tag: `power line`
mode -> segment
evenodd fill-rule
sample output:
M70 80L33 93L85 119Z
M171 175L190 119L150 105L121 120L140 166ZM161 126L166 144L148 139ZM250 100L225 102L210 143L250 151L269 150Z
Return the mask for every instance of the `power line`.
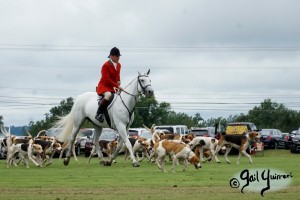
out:
M235 107L240 106L249 107L249 105L259 105L262 103L256 102L167 102L169 103L173 106L171 107L181 107L181 108L185 107L185 108L193 106L192 107L194 108L199 106L203 106L207 105L212 106L212 105L219 106L229 106L233 105ZM50 103L31 102L31 103L19 101L0 101L0 103L3 103L0 107L8 107L23 106L27 106L29 107L37 105L40 106L54 106L59 105L59 102ZM291 106L296 107L300 106L300 101L296 101L298 102L284 102L283 104L287 106ZM73 104L69 104L70 106Z
M10 89L23 90L38 90L36 91L40 90L55 91L83 91L83 90L67 89L58 89L42 88L27 88L23 87L25 88L21 87L4 87L0 86L0 88L6 89Z
M242 47L234 46L178 46L144 46L120 46L123 51L130 52L150 52L148 53L155 52L183 52L181 53L188 52L186 53L193 52L273 52L296 52L300 51L300 47L296 46L246 46ZM17 44L0 44L0 50L5 51L73 51L96 52L107 52L111 47L106 46L84 45L37 45L23 44L25 45Z
M280 70L284 69L291 70L296 70L300 69L300 66L253 66L249 67L245 66L200 66L202 65L196 66L183 66L185 65L179 66L167 66L163 65L165 66L147 66L151 69L170 70L170 69L175 70L184 70L188 69L195 70L243 70ZM64 69L72 68L72 70L76 69L80 70L90 68L90 69L94 69L98 66L92 65L47 65L49 66L43 65L23 65L25 66L19 65L9 65L1 64L0 66L2 69L7 68L7 69L16 68L37 68L41 69L52 68L50 69L57 68L61 68L59 69L66 68ZM127 70L134 70L140 68L137 66L129 66L131 67Z
M264 97L270 98L274 97L283 98L299 98L300 94L289 94L291 95L283 94L276 94L266 93L258 95L259 94L248 94L234 93L230 92L226 93L216 91L215 93L207 93L207 91L202 90L195 92L191 93L183 92L155 92L156 95L174 95L178 96L180 93L181 97L182 95L186 95L193 96L194 99L196 95L197 96L201 96L196 98L197 99L206 99L209 97L202 97L205 96L214 96L208 99L213 99L217 96L221 96L223 98L227 98L234 99L243 97L248 98L266 98ZM35 88L29 87L31 88L21 87L10 87L0 86L0 88L6 89L17 90L30 90L43 91L47 90L52 91L74 91L79 92L77 91L83 92L87 92L84 90L75 89L43 88ZM25 98L46 99L56 99L67 98L65 97L57 98L45 97L22 97L8 96L2 95L1 97L21 98ZM160 99L177 99L175 98L182 99L191 99L193 98L179 97L163 97Z
M0 98L8 98L17 99L21 98L30 99L28 100L33 99L39 99L43 100L52 99L62 99L66 97L44 97L28 96L0 96Z

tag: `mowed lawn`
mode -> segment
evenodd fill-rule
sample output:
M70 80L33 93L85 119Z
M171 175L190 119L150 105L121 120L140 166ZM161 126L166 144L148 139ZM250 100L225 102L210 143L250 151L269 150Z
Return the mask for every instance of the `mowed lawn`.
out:
M253 156L253 164L249 165L247 157L243 156L240 165L235 164L237 156L233 155L229 157L232 164L227 164L223 156L218 156L222 163L204 163L202 168L198 172L191 164L186 172L182 171L183 165L176 166L176 173L171 173L171 163L167 161L166 165L167 173L163 173L158 170L157 166L144 160L139 168L133 168L130 161L125 162L122 154L117 159L117 163L109 167L100 166L98 158L94 157L89 165L86 157L80 156L77 164L72 158L69 166L65 167L59 159L54 159L54 163L50 166L41 168L37 168L31 164L29 170L24 166L12 167L7 169L5 165L5 160L0 160L0 170L1 174L0 183L0 199L41 199L45 200L50 199L54 200L85 199L192 199L268 199L300 199L300 154L292 154L287 150L266 150L264 156ZM275 169L288 173L292 173L292 183L288 188L274 192L266 191L263 198L259 192L254 192L246 191L243 195L239 189L231 188L229 182L233 176L245 169L257 169L255 168Z

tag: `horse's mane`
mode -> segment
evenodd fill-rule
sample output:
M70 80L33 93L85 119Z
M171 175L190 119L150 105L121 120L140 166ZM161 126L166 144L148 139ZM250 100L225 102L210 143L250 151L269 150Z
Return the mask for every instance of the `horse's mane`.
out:
M132 83L135 79L136 78L132 79L132 81L125 86L124 89L126 89L129 85L133 84Z
M127 88L130 84L131 86L131 83L136 79L134 79L128 84L123 88Z

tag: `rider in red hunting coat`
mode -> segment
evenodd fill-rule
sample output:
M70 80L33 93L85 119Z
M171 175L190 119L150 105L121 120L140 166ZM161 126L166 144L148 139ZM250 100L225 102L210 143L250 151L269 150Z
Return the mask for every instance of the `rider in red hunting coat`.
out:
M104 96L100 102L99 107L97 111L97 113L95 117L99 122L103 122L104 121L103 112L104 110L107 106L112 93L115 93L115 88L117 88L121 90L124 90L121 86L120 75L121 65L119 62L120 56L121 56L120 52L118 48L115 47L110 50L110 55L108 56L109 60L103 64L101 71L101 75L102 75L97 87L96 91L98 95Z

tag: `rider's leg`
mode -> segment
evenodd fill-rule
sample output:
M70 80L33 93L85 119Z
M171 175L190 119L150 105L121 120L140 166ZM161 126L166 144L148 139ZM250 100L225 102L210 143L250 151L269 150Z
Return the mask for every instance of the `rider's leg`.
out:
M104 94L104 98L101 99L95 118L96 119L100 122L102 123L104 121L103 112L106 108L108 104L108 102L112 94L110 93L112 92L105 92Z

